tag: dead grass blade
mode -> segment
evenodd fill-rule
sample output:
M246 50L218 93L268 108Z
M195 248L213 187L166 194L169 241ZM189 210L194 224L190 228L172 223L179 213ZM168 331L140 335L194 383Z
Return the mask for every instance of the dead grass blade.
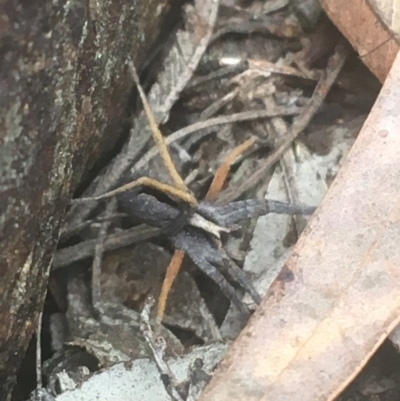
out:
M268 292L260 307L231 349L200 400L204 401L235 400L313 401L334 400L354 378L400 321L400 255L398 246L400 239L400 173L399 152L400 146L398 100L400 96L400 56L398 55L379 97L345 163L316 214L296 246L294 251Z

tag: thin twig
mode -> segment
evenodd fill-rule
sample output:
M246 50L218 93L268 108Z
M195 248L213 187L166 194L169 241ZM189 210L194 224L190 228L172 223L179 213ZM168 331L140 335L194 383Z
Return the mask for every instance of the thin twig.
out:
M101 223L98 237L97 238L97 243L94 250L94 256L92 266L92 302L93 308L97 306L101 300L101 264L104 251L104 243L110 222L109 220L105 220L105 221ZM104 213L106 217L112 215L115 210L116 206L116 200L112 199L108 204Z
M261 74L275 74L296 77L317 81L319 80L321 76L320 71L316 70L312 70L305 72L290 66L286 65L278 65L269 61L260 59L252 59L248 60L249 68L241 74L244 75L250 72L258 72Z
M254 138L251 138L246 141L233 149L223 161L216 172L206 195L206 200L209 201L214 202L217 198L224 184L229 173L231 167L235 160L240 156L249 148L254 144L255 140Z
M223 96L223 97L216 100L212 103L204 110L203 110L200 115L198 120L203 121L210 118L221 109L225 106L230 103L235 99L239 92L239 88L235 88L235 89Z
M42 323L43 311L42 309L39 313L36 332L36 389L38 390L42 388L43 387L42 376L42 361L41 354L42 356L41 349L41 339Z
M152 227L142 224L142 225L110 235L105 237L103 246L105 251L110 251L152 238L156 237L160 233L160 229ZM91 239L72 246L61 249L57 251L53 260L52 271L66 266L74 262L84 259L92 257L94 253L97 242L97 239Z
M196 77L191 80L187 86L186 90L191 89L195 87L216 79L221 79L227 75L234 73L239 73L246 69L246 64L245 60L233 65L224 66L208 74L208 75Z
M71 203L82 203L96 201L112 197L130 190L137 187L143 186L155 189L170 196L175 197L193 206L197 206L197 201L194 196L185 190L171 186L171 185L162 183L152 178L148 177L141 177L136 180L130 182L116 189L95 197L79 198L71 200Z
M289 183L289 179L290 173L294 167L293 166L293 158L291 152L287 151L282 156L279 162L281 168L283 173L283 181L285 189L287 200L292 204L299 203L299 198L298 193L295 182ZM283 119L278 117L273 119L268 123L269 127L269 131L273 131L275 138L279 138L281 141L288 129L288 123ZM305 221L304 217L296 215L291 217L293 223L295 227L296 237L301 231L300 223L299 225L300 220ZM268 96L263 99L263 101L266 107L272 107L276 105L275 99L271 96Z
M140 316L141 318L140 329L153 355L154 361L161 375L166 376L169 380L169 384L164 383L165 389L173 401L184 401L178 389L178 381L166 362L164 361L164 357L166 346L165 340L161 337L156 338L150 325L150 313L155 301L153 297L148 297L146 301Z
M238 87L233 90L222 97L216 100L209 105L206 109L201 112L199 116L198 121L203 121L209 119L221 109L225 106L233 101L240 91ZM186 139L185 144L185 148L190 148L193 144L197 142L205 136L210 133L206 131L202 131Z
M193 133L200 130L220 125L228 124L264 118L269 118L279 116L290 116L298 114L303 110L301 108L294 106L288 107L278 107L273 110L256 110L248 111L221 116L194 123L175 132L166 138L166 142L168 145L175 141L180 140ZM134 171L139 170L146 166L149 161L157 154L157 149L154 147L143 156L135 166Z
M185 253L180 250L175 250L168 267L167 268L165 277L162 286L158 301L157 314L157 320L161 322L164 316L165 311L168 297L174 281L181 268L183 260Z

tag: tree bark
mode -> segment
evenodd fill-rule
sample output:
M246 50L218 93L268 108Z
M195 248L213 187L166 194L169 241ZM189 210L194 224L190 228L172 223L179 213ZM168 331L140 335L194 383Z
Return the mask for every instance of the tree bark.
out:
M65 207L84 170L91 166L101 151L115 141L122 116L126 107L132 84L126 65L127 58L132 56L139 65L158 33L160 21L167 9L167 0L104 0L100 1L66 0L51 1L0 0L0 320L0 400L9 400L17 371L37 322L38 315L43 305L50 265L59 234Z

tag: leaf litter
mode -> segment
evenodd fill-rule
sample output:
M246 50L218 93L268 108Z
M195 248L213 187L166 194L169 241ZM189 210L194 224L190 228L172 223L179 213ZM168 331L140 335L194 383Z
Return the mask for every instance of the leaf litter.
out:
M258 205L265 197L291 204L316 206L321 201L349 151L366 116L365 100L359 89L346 82L350 74L345 68L339 76L345 58L339 45L335 54L311 54L304 47L304 37L310 37L286 1L266 2L262 8L258 2L245 6L238 2L233 5L210 0L185 6L185 28L178 31L158 77L147 96L157 122L162 125L176 166L197 198L203 198L215 173L228 154L247 140L253 140L253 146L233 160L228 180L214 206L223 207L233 202L252 198ZM225 352L227 341L236 339L245 322L216 285L200 272L188 259L184 259L184 271L179 273L167 303L163 325L156 322L154 308L147 313L151 328L141 325L141 316L149 296L158 299L172 247L160 237L160 230L130 218L130 222L110 204L104 209L96 202L73 205L70 209L60 247L54 259L50 291L61 313L55 314L50 325L54 356L45 363L45 375L53 385L52 391L59 395L60 388L76 390L57 396L88 400L99 395L103 398L131 399L129 394L145 391L144 399L196 399ZM239 231L224 240L224 248L228 257L244 270L261 296L276 287L276 277L282 277L281 268L309 219L301 215L268 214L261 217L244 220ZM115 187L123 174L143 171L164 182L170 181L150 140L150 132L145 114L134 115L130 137L125 146L85 191L85 196L100 195ZM251 311L257 305L235 285L235 291ZM179 375L173 366L192 354L196 355ZM91 258L99 257L95 283L90 276ZM79 369L85 371L79 380L75 374ZM194 372L205 379L197 383ZM157 344L149 349L149 337ZM253 23L253 17L261 15L260 21ZM169 368L174 371L175 379L171 380ZM196 395L189 395L194 386ZM67 355L78 355L75 360ZM106 380L111 384L101 387Z
M397 243L399 232L398 185L399 169L397 161L398 115L395 111L399 90L398 79L399 57L354 146L313 219L270 288L259 310L231 349L225 363L214 377L202 399L245 399L250 400L271 399L334 400L347 387L399 323L399 284Z

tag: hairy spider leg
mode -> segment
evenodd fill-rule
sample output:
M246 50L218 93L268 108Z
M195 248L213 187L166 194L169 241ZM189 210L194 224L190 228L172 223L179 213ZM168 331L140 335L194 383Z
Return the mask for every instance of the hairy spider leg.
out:
M215 173L213 180L206 195L206 200L212 201L216 199L224 184L229 173L230 168L237 158L241 155L253 145L254 139L251 138L246 141L235 148L229 153ZM162 321L165 311L167 300L174 281L182 265L184 253L179 250L175 250L166 272L158 302L157 313L157 320Z

